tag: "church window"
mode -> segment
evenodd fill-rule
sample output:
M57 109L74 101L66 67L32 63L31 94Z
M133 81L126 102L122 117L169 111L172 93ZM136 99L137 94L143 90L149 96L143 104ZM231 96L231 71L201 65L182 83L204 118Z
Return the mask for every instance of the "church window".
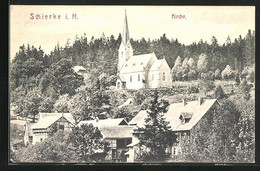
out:
M166 79L166 75L164 71L163 73L163 81L167 80Z
M121 57L123 57L123 52L121 52Z
M132 75L130 75L130 82L132 82Z
M177 154L176 151L176 147L174 147L173 150L173 154L176 155Z
M138 73L138 81L140 81L140 75Z
M154 74L152 74L152 82L154 79Z

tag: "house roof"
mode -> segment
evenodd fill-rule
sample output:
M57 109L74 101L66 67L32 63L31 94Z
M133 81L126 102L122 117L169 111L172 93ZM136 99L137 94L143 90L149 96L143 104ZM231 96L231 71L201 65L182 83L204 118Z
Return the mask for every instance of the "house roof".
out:
M74 120L72 115L69 113L39 113L40 117L39 116L39 121L32 126L31 129L45 129L47 128L55 122L62 117L63 117L69 121L70 123L74 124Z
M145 110L141 110L129 123L129 125L138 125L136 126L140 127L145 124L145 120L144 120L147 116L147 112Z
M213 105L214 104L219 102L215 99L206 99L200 106L198 101L193 101L187 102L184 106L183 103L174 103L170 105L168 110L164 117L165 117L166 121L170 122L171 129L174 131L178 131L191 130L207 112ZM147 116L147 112L144 110L142 110L129 122L130 126L134 124L139 127L143 127L145 123L145 119ZM180 119L180 115L184 115L183 114L189 118L190 117L191 117L190 121L186 123L182 123ZM188 115L186 114L189 113Z
M120 118L112 119L108 118L110 119L101 119L97 121L95 120L90 120L80 121L77 125L77 126L81 126L83 124L93 124L93 126L98 127L116 126L117 126L124 123L124 121L127 125L127 123L124 118Z
M100 131L104 137L105 138L131 138L132 136L132 131L135 127L136 126L132 126L118 125L119 126L114 126L102 127L98 128L100 129Z
M150 69L150 71L158 71L163 62L163 59L159 59L161 60L157 60L155 61Z
M125 73L140 72L144 71L145 68L151 59L151 58L155 57L157 59L154 53L150 53L150 54L137 55L129 58L129 59L123 66L120 72L121 73Z
M73 69L76 73L79 71L86 71L86 69L82 66L74 66Z

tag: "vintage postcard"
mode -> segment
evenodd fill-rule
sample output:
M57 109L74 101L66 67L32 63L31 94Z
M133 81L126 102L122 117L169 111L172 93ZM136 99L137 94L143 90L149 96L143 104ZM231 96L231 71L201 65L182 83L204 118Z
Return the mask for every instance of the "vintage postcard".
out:
M10 85L10 140L9 163L152 163L255 163L255 6L83 6L10 5Z

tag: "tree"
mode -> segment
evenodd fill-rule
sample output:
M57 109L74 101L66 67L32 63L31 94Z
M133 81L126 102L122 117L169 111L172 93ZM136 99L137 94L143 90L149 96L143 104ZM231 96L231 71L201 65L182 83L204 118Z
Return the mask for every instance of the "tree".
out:
M200 121L197 126L192 129L190 134L191 136L187 142L183 146L183 157L186 161L193 162L230 162L234 161L234 157L237 156L235 148L232 143L234 137L232 134L236 132L236 126L239 120L240 115L240 111L238 110L236 105L232 101L224 99L219 101L220 105L215 105Z
M215 74L214 72L215 79L219 80L220 78L221 80L221 73L219 69L216 69Z
M202 73L206 73L207 72L209 68L208 67L208 56L206 54L202 53L199 57L199 59L197 65L197 70Z
M214 93L214 98L218 99L222 99L227 97L226 96L221 86L219 85L218 85L215 90Z
M167 101L163 100L158 101L158 92L156 91L154 95L153 100L150 101L149 106L147 111L148 115L146 119L145 120L145 124L143 128L138 128L138 130L136 130L139 134L138 139L139 137L140 142L141 150L140 158L145 162L157 162L164 161L166 160L168 156L166 152L165 151L167 147L172 146L173 143L176 142L176 135L171 129L168 122L165 121L164 114L167 112L169 104Z
M215 85L213 81L205 80L203 80L199 82L199 90L203 93L204 93L205 96L207 96L207 93L215 88Z
M196 65L193 58L189 58L188 63L187 61L188 66L192 69L196 69Z
M106 153L106 151L105 147L107 144L104 140L102 135L98 128L93 126L92 124L84 124L79 127L75 127L69 135L68 141L69 141L79 155L83 162L93 162L93 160L91 157L92 155L101 150L104 153ZM105 156L106 155L102 156L105 157Z
M19 101L16 102L17 107L16 112L17 113L21 116L26 117L31 117L33 119L33 123L35 121L35 117L39 112L39 107L43 98L44 98L44 95L39 92L41 91L36 90L32 90L31 92L30 90L24 98L20 98Z
M226 68L222 71L221 76L222 74L222 78L227 80L233 78L234 77L234 73L229 65L226 65Z
M43 100L40 104L39 109L40 112L51 113L51 112L54 107L55 101L54 99L50 97L47 97L44 99Z
M251 87L252 86L248 84L245 78L244 80L243 78L242 83L241 81L239 88L240 86L240 90L243 95L243 97L247 100L249 100L251 96L250 93Z
M78 162L82 162L81 158L78 153L76 147L72 146L70 141L68 141L69 136L70 135L62 131L57 132L51 136L43 140L43 142L30 146L21 149L15 152L15 156L14 160L17 162L39 162L43 163L48 162L56 163L63 162L68 162L73 163Z
M178 72L181 68L182 66L181 58L182 57L178 56L175 61L174 64L173 68L172 69L172 73L174 74Z
M70 106L70 102L69 104L70 98L68 95L69 94L65 94L60 96L59 97L59 98L55 103L53 106L53 107L52 111L54 112L65 113L69 112Z
M40 87L42 92L45 92L50 89L53 89L55 93L57 93L60 95L66 94L73 95L75 94L75 90L82 85L83 85L83 78L82 76L77 74L73 71L71 62L69 60L63 59L53 64L52 64L48 70L46 71L41 80Z
M84 86L79 87L76 91L76 94L71 98L70 102L70 106L69 110L72 114L77 123L81 120L91 119L95 119L97 117L104 119L110 117L111 108L109 95L108 95L99 80L100 79L92 79L92 84Z

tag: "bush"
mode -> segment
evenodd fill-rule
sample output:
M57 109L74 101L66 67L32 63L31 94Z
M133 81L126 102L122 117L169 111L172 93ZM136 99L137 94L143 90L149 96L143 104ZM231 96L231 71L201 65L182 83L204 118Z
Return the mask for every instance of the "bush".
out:
M219 85L218 85L215 90L214 93L214 98L218 99L222 99L227 97L226 96L221 86Z
M199 89L198 86L195 86L191 85L187 87L187 93L191 94L192 93L199 93Z
M246 79L243 79L240 85L240 90L243 95L243 97L247 100L249 100L251 96L250 95L250 91L252 86L247 83Z
M206 95L208 94L206 93L214 89L215 87L215 85L213 81L203 80L204 81L200 81L199 84L199 90L205 94Z
M214 74L214 78L218 80L222 79L221 78L221 73L219 69L216 69L215 73Z
M233 72L231 68L228 64L224 70L223 70L221 74L223 79L227 80L233 78L235 76L234 71Z

